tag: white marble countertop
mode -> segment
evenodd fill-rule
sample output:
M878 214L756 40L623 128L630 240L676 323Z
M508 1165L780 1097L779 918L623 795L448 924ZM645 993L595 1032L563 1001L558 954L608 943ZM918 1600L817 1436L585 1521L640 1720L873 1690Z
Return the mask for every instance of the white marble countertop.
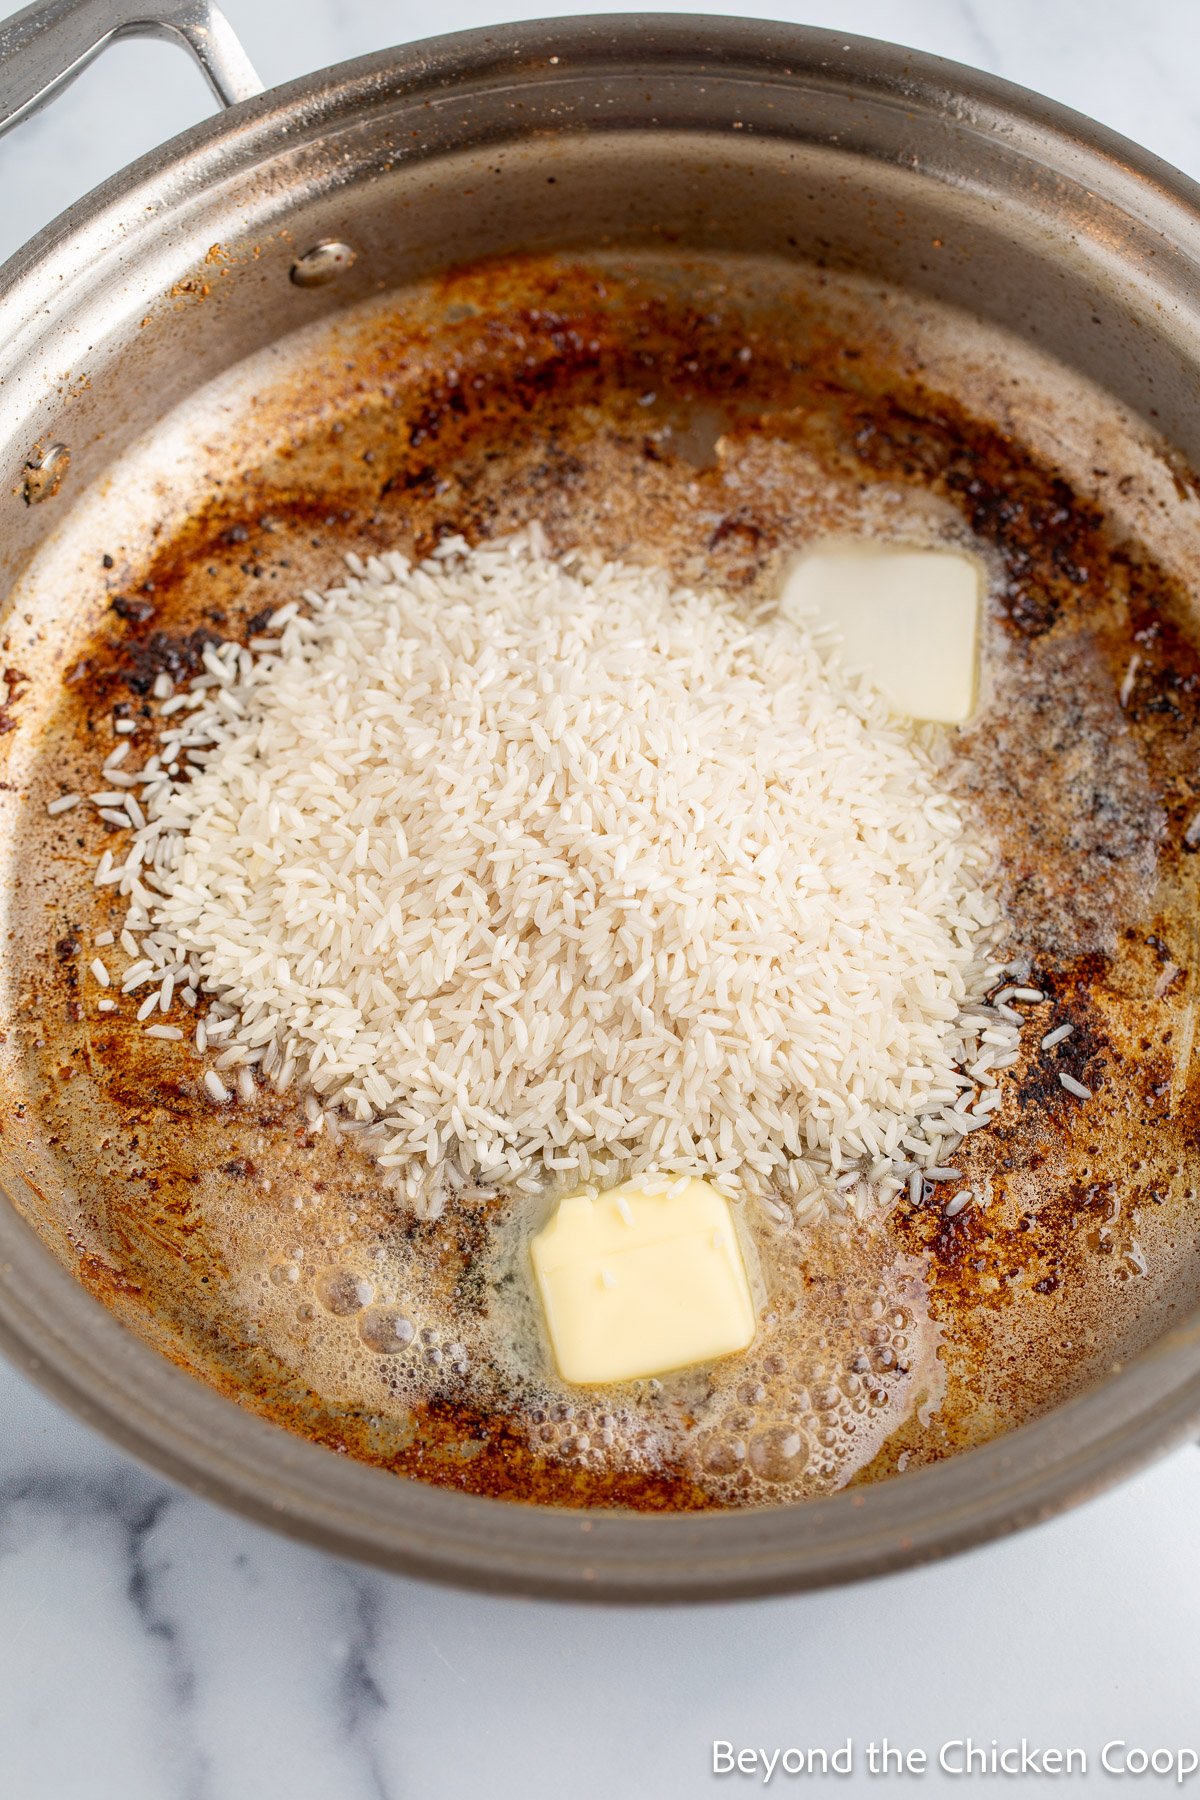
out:
M756 1788L762 1777L712 1775L712 1739L770 1747L855 1741L860 1761L872 1737L930 1751L956 1738L1086 1748L1090 1772L1104 1742L1200 1748L1195 1681L1200 1658L1200 1454L1188 1447L1120 1490L1030 1534L942 1566L839 1593L692 1611L609 1612L461 1595L366 1571L276 1538L172 1488L110 1448L0 1365L0 1795L55 1800L378 1800L578 1796L580 1800L634 1800ZM780 14L903 41L982 66L1083 109L1200 175L1200 18L1194 0L825 0L783 6ZM125 43L95 65L57 105L0 144L0 258L101 177L208 110L200 75L167 45ZM435 17L404 0L226 0L249 53L268 82L401 39L492 21L505 12L494 0L448 0ZM771 1791L874 1791L861 1772L846 1782L774 1778ZM968 1785L933 1768L919 1785L934 1792ZM1092 1771L1073 1790L1096 1792L1114 1779ZM1170 1789L1171 1779L1146 1777L1133 1791ZM772 11L728 0L722 11Z

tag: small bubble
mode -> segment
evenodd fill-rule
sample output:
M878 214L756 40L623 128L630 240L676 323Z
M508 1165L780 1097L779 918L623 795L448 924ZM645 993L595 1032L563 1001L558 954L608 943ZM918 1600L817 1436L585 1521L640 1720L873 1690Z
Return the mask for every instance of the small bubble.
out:
M737 1397L746 1405L756 1405L762 1402L766 1397L766 1389L761 1382L745 1382L737 1388Z
M746 1446L740 1439L724 1439L718 1438L713 1440L705 1450L703 1458L703 1468L712 1475L727 1475L739 1470L746 1459Z
M770 1427L752 1437L749 1447L749 1464L763 1480L770 1482L785 1482L796 1478L802 1473L809 1460L809 1447L804 1435L789 1425L782 1424Z
M274 1264L270 1271L270 1280L276 1285L283 1286L296 1283L299 1279L300 1271L298 1265L293 1262L282 1262Z
M315 1283L317 1295L325 1309L338 1316L347 1316L362 1310L373 1300L375 1291L372 1282L347 1269L324 1270Z
M394 1354L406 1349L415 1336L415 1329L411 1321L396 1308L380 1306L364 1312L358 1323L359 1336L367 1347L381 1354Z

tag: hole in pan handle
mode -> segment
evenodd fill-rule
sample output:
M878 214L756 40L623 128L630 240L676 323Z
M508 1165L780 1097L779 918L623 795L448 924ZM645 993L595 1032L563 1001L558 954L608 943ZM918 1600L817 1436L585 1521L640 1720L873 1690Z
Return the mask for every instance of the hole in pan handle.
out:
M209 0L40 0L0 23L0 134L34 112L70 82L110 43L125 36L155 36L182 43L194 55L221 104L230 105L263 92L263 85L223 13Z

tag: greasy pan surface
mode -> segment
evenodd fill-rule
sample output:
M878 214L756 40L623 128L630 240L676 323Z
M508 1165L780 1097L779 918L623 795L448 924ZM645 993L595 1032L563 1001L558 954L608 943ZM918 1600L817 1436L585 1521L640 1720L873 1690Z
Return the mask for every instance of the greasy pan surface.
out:
M101 1413L135 1390L134 1445L194 1476L198 1433L219 1492L362 1553L502 1582L607 1591L715 1592L827 1579L954 1545L1043 1509L1186 1424L1196 1299L1193 1034L1195 865L1183 835L1199 806L1193 600L1184 581L1195 502L1184 467L1108 397L995 331L885 286L767 258L659 250L468 266L382 299L231 376L120 465L22 574L11 599L3 769L9 863L5 1185L42 1240L108 1310L191 1375L180 1378L123 1337ZM302 1244L307 1270L398 1236L383 1195L282 1101L218 1119L202 1099L198 1058L96 1013L86 971L94 933L112 922L89 880L105 831L80 813L48 821L45 800L95 784L115 711L149 734L145 697L156 672L192 673L207 634L245 636L257 616L308 582L332 580L343 545L427 549L449 529L477 538L538 516L561 548L582 540L754 593L768 590L783 551L826 529L888 522L906 509L985 556L991 582L986 705L966 740L966 782L1001 847L1009 912L1055 1018L1074 1022L1072 1069L1096 1091L1085 1112L1062 1091L1035 1022L996 1127L972 1140L966 1174L993 1181L993 1202L946 1225L932 1206L899 1212L889 1243L923 1271L924 1299L940 1333L946 1389L931 1424L910 1416L859 1480L908 1469L902 1481L750 1517L645 1520L492 1507L406 1481L568 1504L687 1509L712 1503L686 1468L666 1463L636 1477L572 1460L491 1397L448 1394L415 1411L342 1355L309 1295L270 1276ZM66 1327L51 1379L71 1391L71 1342L116 1344L108 1319L79 1300L21 1243L8 1328L23 1343ZM815 1291L838 1287L845 1244L835 1231L803 1247ZM212 1401L194 1376L327 1448L322 1453ZM468 1273L481 1227L466 1216L442 1222ZM1058 1444L1039 1425L979 1446L1057 1403ZM183 1381L182 1431L149 1418ZM238 255L212 245L212 281ZM438 1227L404 1233L415 1255ZM241 1473L262 1446L265 1474Z

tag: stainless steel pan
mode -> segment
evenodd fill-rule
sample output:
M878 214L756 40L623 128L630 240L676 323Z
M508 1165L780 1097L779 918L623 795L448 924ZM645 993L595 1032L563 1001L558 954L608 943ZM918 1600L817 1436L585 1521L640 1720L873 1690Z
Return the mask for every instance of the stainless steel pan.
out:
M78 507L125 450L202 386L293 330L432 271L493 254L670 240L685 251L807 256L950 304L1077 372L1169 444L1173 476L1200 459L1200 195L1189 181L1101 128L1001 82L895 47L761 22L663 16L597 18L496 28L377 54L263 93L221 14L200 0L142 6L109 0L49 0L0 26L0 126L36 108L116 35L146 31L186 42L228 109L110 181L49 227L0 273L0 584L11 613L34 557L70 540ZM75 1281L35 1228L44 1199L10 1154L11 1203L0 1204L0 1342L18 1365L132 1452L202 1493L337 1551L459 1583L575 1597L701 1599L838 1583L947 1553L1054 1513L1188 1435L1200 1419L1200 1320L1188 1317L1100 1385L998 1441L896 1480L765 1513L646 1517L522 1507L398 1481L263 1422L175 1367Z

